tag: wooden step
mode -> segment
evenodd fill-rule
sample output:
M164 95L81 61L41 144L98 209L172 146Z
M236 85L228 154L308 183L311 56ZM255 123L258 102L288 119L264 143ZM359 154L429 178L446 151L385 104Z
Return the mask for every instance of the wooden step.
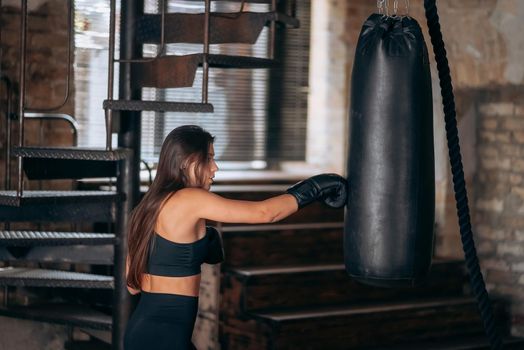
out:
M95 339L92 339L88 341L67 341L64 345L64 349L67 350L111 350L111 345Z
M85 273L65 271L27 268L18 268L8 267L6 268L0 268L0 286L40 287L72 288L109 289L114 288L113 276L98 275Z
M222 312L240 315L246 312L254 312L262 310L271 310L356 304L366 302L377 302L411 300L435 297L460 297L464 295L464 285L466 281L463 261L442 261L435 261L425 284L415 288L379 288L361 284L352 279L347 275L344 265L319 265L288 267L240 268L226 269L223 273L222 285L221 308Z
M428 341L406 343L394 346L378 347L367 348L361 350L417 350L421 349L428 350L490 350L491 348L488 338L485 334L477 334L479 335L460 336L449 338L441 338ZM510 336L503 337L504 350L520 350L524 349L524 339Z
M228 268L239 267L288 266L323 264L343 264L343 222L324 222L322 223L283 224L228 226L221 227L226 259L223 266Z
M124 199L124 194L108 191L24 191L22 196L18 197L15 191L0 191L0 220L8 222L34 221L47 222L62 221L67 222L84 221L106 221L113 220L114 208L114 204Z
M111 316L86 306L74 304L45 304L41 305L21 306L0 306L0 315L2 316L25 319L43 322L60 324L102 330L111 330L112 326Z
M165 88L169 88L192 87L195 79L197 68L203 64L204 60L204 54L174 55L160 57L151 61L136 63L132 64L133 74L136 80L137 85L142 87ZM208 63L211 68L245 68L249 69L264 68L270 68L276 65L276 61L268 59L253 57L208 54Z
M212 12L210 16L209 31L209 44L215 44L234 43L255 44L264 26L268 23L272 21L283 23L295 27L299 27L299 21L295 18L280 13L272 12L249 12L246 11L237 13L224 13ZM164 34L165 43L187 43L204 44L204 29L205 17L204 13L165 13ZM140 43L155 44L159 44L161 36L161 14L145 14L137 21L136 38Z
M40 147L18 147L13 149L12 155L24 158L23 167L26 174L30 180L39 179L73 179L103 177L113 177L117 175L117 163L131 155L131 150L123 149L118 149L110 151L103 149L73 148L73 147L62 148Z
M475 301L470 298L446 298L420 301L380 304L372 304L348 307L327 307L265 313L255 313L249 318L241 318L230 317L226 314L222 315L222 323L221 336L223 343L229 350L244 349L360 349L366 346L384 346L403 342L480 333L483 329Z

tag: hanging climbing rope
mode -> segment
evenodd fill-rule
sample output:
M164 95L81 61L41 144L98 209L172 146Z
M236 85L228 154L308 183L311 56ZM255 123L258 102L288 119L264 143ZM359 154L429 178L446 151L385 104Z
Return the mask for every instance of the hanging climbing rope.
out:
M502 349L503 345L501 337L496 327L491 304L480 268L473 238L466 187L460 150L456 116L456 111L451 76L439 22L436 0L424 0L425 13L438 70L446 128L447 141L455 194L456 205L459 222L461 238L467 266L469 273L470 283L478 304L486 333L490 341L492 349Z

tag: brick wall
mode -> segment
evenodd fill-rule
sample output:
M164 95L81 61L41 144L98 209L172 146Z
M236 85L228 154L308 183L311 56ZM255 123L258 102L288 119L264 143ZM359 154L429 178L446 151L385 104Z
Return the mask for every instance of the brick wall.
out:
M27 37L26 106L34 108L47 108L61 104L65 94L67 66L67 2L56 0L47 1L29 1L29 14L27 22L28 30ZM20 13L19 2L13 1L3 2L1 21L2 33L1 45L2 51L2 74L6 76L17 86L19 78L19 45ZM47 144L52 145L71 145L73 141L72 133L68 125L62 122L46 122L26 121L25 140L27 145ZM6 129L5 125L6 93L4 84L0 88L0 134L2 142L0 142L0 178L5 179L5 151ZM74 106L74 92L71 88L69 98L65 106L57 111L61 113L73 114ZM14 121L12 130L14 143L17 139L18 122ZM15 98L14 108L17 112L18 102Z
M481 93L478 105L478 166L475 184L477 191L477 197L474 204L476 211L475 219L478 250L482 269L485 274L488 287L492 294L511 301L511 310L513 322L512 333L524 336L524 101L522 88L514 86Z

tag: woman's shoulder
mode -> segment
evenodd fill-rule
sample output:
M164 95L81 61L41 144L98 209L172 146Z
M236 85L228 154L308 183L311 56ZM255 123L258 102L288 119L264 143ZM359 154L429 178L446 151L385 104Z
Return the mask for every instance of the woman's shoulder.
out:
M188 187L177 190L172 196L170 196L169 200L172 200L177 201L182 199L186 199L190 198L194 200L203 199L209 196L210 192L204 189L200 188L191 187Z
M189 207L193 206L199 202L204 200L209 197L209 192L203 189L199 188L191 188L183 188L178 190L171 195L169 197L165 202L165 206L182 206Z

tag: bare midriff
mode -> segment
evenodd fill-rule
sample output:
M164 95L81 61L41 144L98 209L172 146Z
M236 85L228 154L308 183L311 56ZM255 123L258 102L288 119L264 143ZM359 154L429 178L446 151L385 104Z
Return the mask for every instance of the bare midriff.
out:
M143 274L141 286L143 291L151 293L162 293L182 295L193 296L198 296L201 278L201 274L190 276L178 277L156 276L158 275Z

